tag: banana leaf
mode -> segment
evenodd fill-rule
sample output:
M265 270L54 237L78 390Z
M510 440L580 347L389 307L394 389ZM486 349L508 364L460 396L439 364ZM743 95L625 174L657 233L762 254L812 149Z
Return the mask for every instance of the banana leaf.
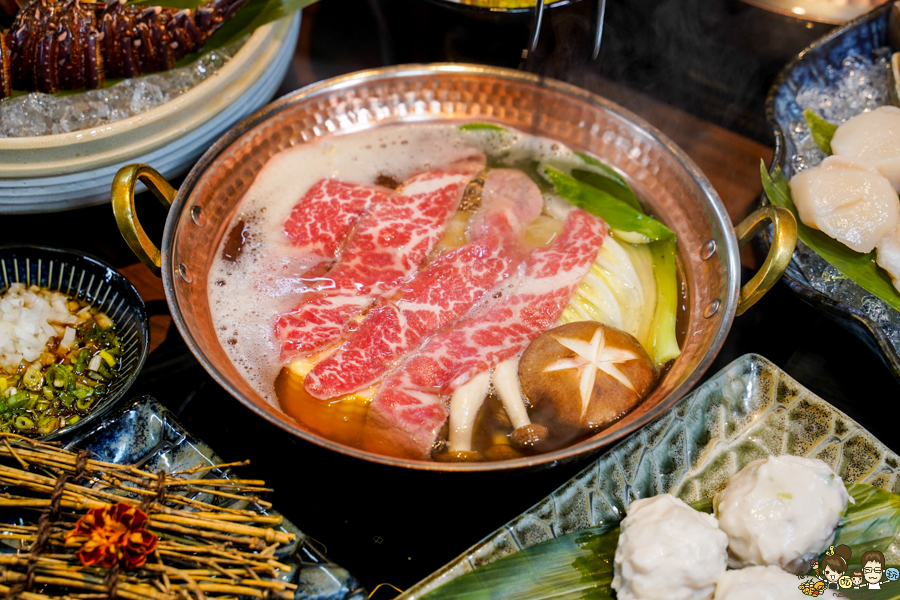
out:
M611 588L615 552L619 533L618 523L607 523L602 525L558 537L527 548L463 575L424 595L421 600L488 600L512 598L519 600L611 599L615 596ZM869 485L849 484L847 488L855 503L851 503L833 545L846 544L851 547L855 556L869 550L884 550L900 532L900 496ZM875 592L874 598L900 598L900 583L881 584L884 589ZM707 513L712 512L712 503L709 498L690 504L696 509Z
M827 155L832 155L831 141L838 126L831 123L820 117L811 110L807 109L803 113L808 127L815 142Z
M848 484L847 488L855 502L849 509L832 545L844 544L854 549L859 549L863 551L874 550L885 552L900 530L900 496L874 486L859 484Z
M764 190L771 204L789 209L797 219L798 236L803 242L841 273L895 309L900 311L900 294L893 285L888 273L877 265L875 251L865 254L858 253L822 232L805 225L800 219L792 199L788 182L780 168L776 167L771 177L761 160L760 170Z
M555 600L602 599L612 598L613 561L620 528L617 524L599 526L555 538L530 547L475 570L449 582L424 596L422 600L504 600L513 598L517 600L536 600L551 597Z

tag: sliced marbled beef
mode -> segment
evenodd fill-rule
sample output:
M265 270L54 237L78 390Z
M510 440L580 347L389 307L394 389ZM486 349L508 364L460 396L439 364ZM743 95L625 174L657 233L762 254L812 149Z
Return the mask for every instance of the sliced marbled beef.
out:
M326 399L361 390L377 382L403 358L418 347L426 336L436 333L460 319L487 293L512 276L526 256L523 239L524 227L542 212L543 199L537 186L521 171L497 168L486 176L482 194L482 207L470 220L470 242L437 258L400 287L397 293L382 298L336 352L316 365L305 381L306 390L315 397Z
M300 200L294 207L284 225L284 232L294 245L303 249L310 254L324 261L334 260L353 225L372 203L384 198L391 191L384 188L348 183L332 179L324 179L315 184Z
M304 294L297 309L280 317L276 324L276 335L280 342L282 361L315 353L331 345L340 339L349 321L366 310L382 295L392 292L422 264L441 236L460 201L467 184L483 165L482 155L479 159L467 160L449 169L431 171L414 176L407 181L398 194L391 194L371 204L349 236L335 265L321 279L321 288Z
M555 324L575 290L595 259L606 233L606 226L602 221L577 208L568 214L562 234L550 245L535 249L526 261L526 270L514 291L485 310L464 319L455 326L429 339L420 350L385 378L369 409L363 443L365 449L382 454L427 460L437 436L447 417L446 397L472 377L520 353L540 333Z

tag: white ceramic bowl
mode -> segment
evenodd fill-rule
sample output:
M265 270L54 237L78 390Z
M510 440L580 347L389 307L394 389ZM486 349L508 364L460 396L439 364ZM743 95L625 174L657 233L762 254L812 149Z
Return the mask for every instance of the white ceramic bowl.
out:
M0 214L50 212L100 204L109 201L111 180L122 165L136 162L150 163L168 178L184 173L216 139L235 124L267 103L277 90L290 64L298 36L301 12L257 29L235 56L214 75L169 102L133 117L95 128L62 134L25 138L0 138Z

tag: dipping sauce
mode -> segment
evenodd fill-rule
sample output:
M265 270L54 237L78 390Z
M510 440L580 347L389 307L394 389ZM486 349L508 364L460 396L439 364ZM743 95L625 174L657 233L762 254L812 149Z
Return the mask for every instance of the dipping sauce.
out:
M26 287L16 282L0 296L0 431L37 436L47 435L58 429L75 423L88 414L107 396L109 386L119 374L121 349L114 324L107 315L83 302L37 286Z

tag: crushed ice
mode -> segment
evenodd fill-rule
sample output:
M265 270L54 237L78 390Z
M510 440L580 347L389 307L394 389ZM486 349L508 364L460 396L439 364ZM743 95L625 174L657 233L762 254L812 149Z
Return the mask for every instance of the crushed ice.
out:
M887 47L874 51L871 58L855 55L848 56L843 60L839 69L833 66L828 67L826 77L833 83L829 86L805 86L797 93L796 100L801 110L810 109L829 122L840 124L861 113L869 111L888 103L889 67L890 51ZM791 166L794 174L815 165L825 158L825 154L817 147L803 119L799 119L790 123L789 132L793 148Z
M159 106L185 92L216 73L240 48L246 40L242 40L231 45L205 54L196 61L186 66L168 71L125 80L110 87L67 95L55 95L36 92L2 101L0 105L0 137L30 137L63 133L92 128L133 116Z
M826 76L831 83L828 87L806 86L795 97L801 110L810 109L832 123L839 124L858 114L888 104L889 69L890 49L883 48L873 52L872 57L852 55L845 58L839 68L831 67ZM799 240L792 260L812 287L827 296L849 305L862 313L885 333L896 350L900 353L900 313L841 274ZM797 120L790 123L787 129L788 151L791 155L790 170L795 173L819 163L826 156L815 143L804 121Z

